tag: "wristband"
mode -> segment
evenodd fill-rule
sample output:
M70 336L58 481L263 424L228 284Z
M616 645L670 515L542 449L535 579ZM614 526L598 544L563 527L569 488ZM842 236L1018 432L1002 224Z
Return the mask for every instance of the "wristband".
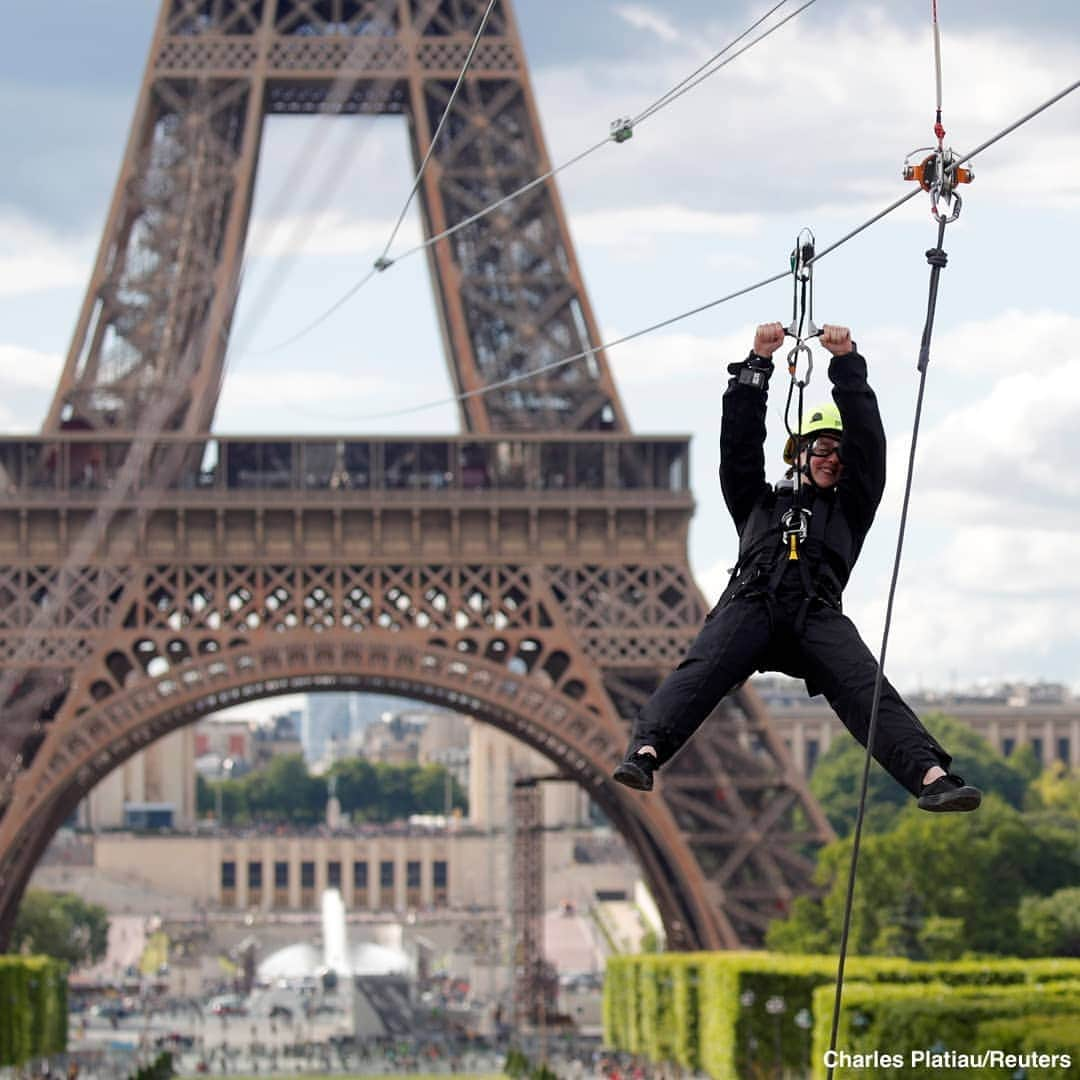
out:
M737 377L738 383L751 386L757 389L767 389L769 380L773 370L773 362L771 358L763 357L751 351L747 359L740 367Z

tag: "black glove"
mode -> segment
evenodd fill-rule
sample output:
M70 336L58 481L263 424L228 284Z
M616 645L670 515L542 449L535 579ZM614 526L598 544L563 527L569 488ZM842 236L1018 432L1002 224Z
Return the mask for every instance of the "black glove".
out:
M746 360L728 367L729 373L734 376L739 384L747 385L760 390L767 390L769 381L774 369L773 359L759 356L751 351Z

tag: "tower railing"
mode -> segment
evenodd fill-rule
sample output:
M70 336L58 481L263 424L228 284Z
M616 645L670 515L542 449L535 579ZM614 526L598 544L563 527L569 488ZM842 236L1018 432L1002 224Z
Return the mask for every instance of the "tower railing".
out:
M627 436L622 434L568 433L553 437L534 436L387 437L317 436L111 437L83 432L57 435L0 437L0 504L57 500L93 503L103 492L115 492L123 502L152 491L182 491L210 496L224 492L300 494L353 493L359 499L366 493L392 502L399 493L411 498L423 495L525 493L531 498L588 499L614 492L689 498L689 439L681 436Z

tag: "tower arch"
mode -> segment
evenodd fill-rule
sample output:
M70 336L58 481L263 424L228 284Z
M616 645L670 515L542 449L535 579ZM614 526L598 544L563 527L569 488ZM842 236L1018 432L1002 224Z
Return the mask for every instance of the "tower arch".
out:
M562 776L583 786L628 843L658 904L670 943L685 946L700 942L714 948L737 945L737 934L718 914L708 886L678 825L662 799L642 799L611 781L610 774L621 754L622 730L616 717L565 697L549 681L511 670L508 666L446 646L404 641L390 635L361 643L354 635L311 634L306 641L250 643L189 657L173 669L142 678L114 694L92 702L53 729L50 748L33 762L9 820L21 821L20 836L6 843L0 898L0 918L13 919L19 896L48 841L85 795L114 768L158 738L216 711L265 697L327 690L389 693L453 709L499 729L547 757ZM10 933L10 926L0 922L0 934Z
M550 166L510 0L497 4L419 190L426 236L457 230L427 247L453 385L461 392L462 437L277 436L263 439L211 435L239 278L263 123L268 114L407 112L417 161L428 151L486 5L475 0L164 0L95 268L41 436L0 436L0 599L0 948L35 860L94 779L168 728L195 718L215 694L274 693L274 679L399 679L421 697L461 693L479 713L571 769L629 840L655 893L673 942L690 949L759 944L769 919L812 885L807 850L830 839L832 831L750 689L735 695L666 769L653 797L618 790L608 779L637 711L688 646L707 609L689 566L686 541L693 508L686 436L632 436L603 350L553 178L493 215L471 220L476 211L544 174ZM580 351L589 359L486 394L484 387ZM507 695L459 681L485 672Z

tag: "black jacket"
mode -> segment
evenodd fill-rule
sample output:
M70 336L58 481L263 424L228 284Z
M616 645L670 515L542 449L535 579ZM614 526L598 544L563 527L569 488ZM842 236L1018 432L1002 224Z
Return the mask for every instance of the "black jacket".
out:
M828 374L843 423L841 480L831 489L819 489L804 475L801 487L801 504L811 512L808 538L800 547L815 592L826 602L839 608L841 595L860 552L885 488L886 443L876 398L867 382L866 361L855 351L830 360ZM781 520L794 501L793 486L768 484L765 475L764 445L766 433L767 380L739 381L746 362L729 366L732 377L723 398L720 478L724 498L739 535L739 556L736 571L720 602L767 589L779 561L786 558Z

